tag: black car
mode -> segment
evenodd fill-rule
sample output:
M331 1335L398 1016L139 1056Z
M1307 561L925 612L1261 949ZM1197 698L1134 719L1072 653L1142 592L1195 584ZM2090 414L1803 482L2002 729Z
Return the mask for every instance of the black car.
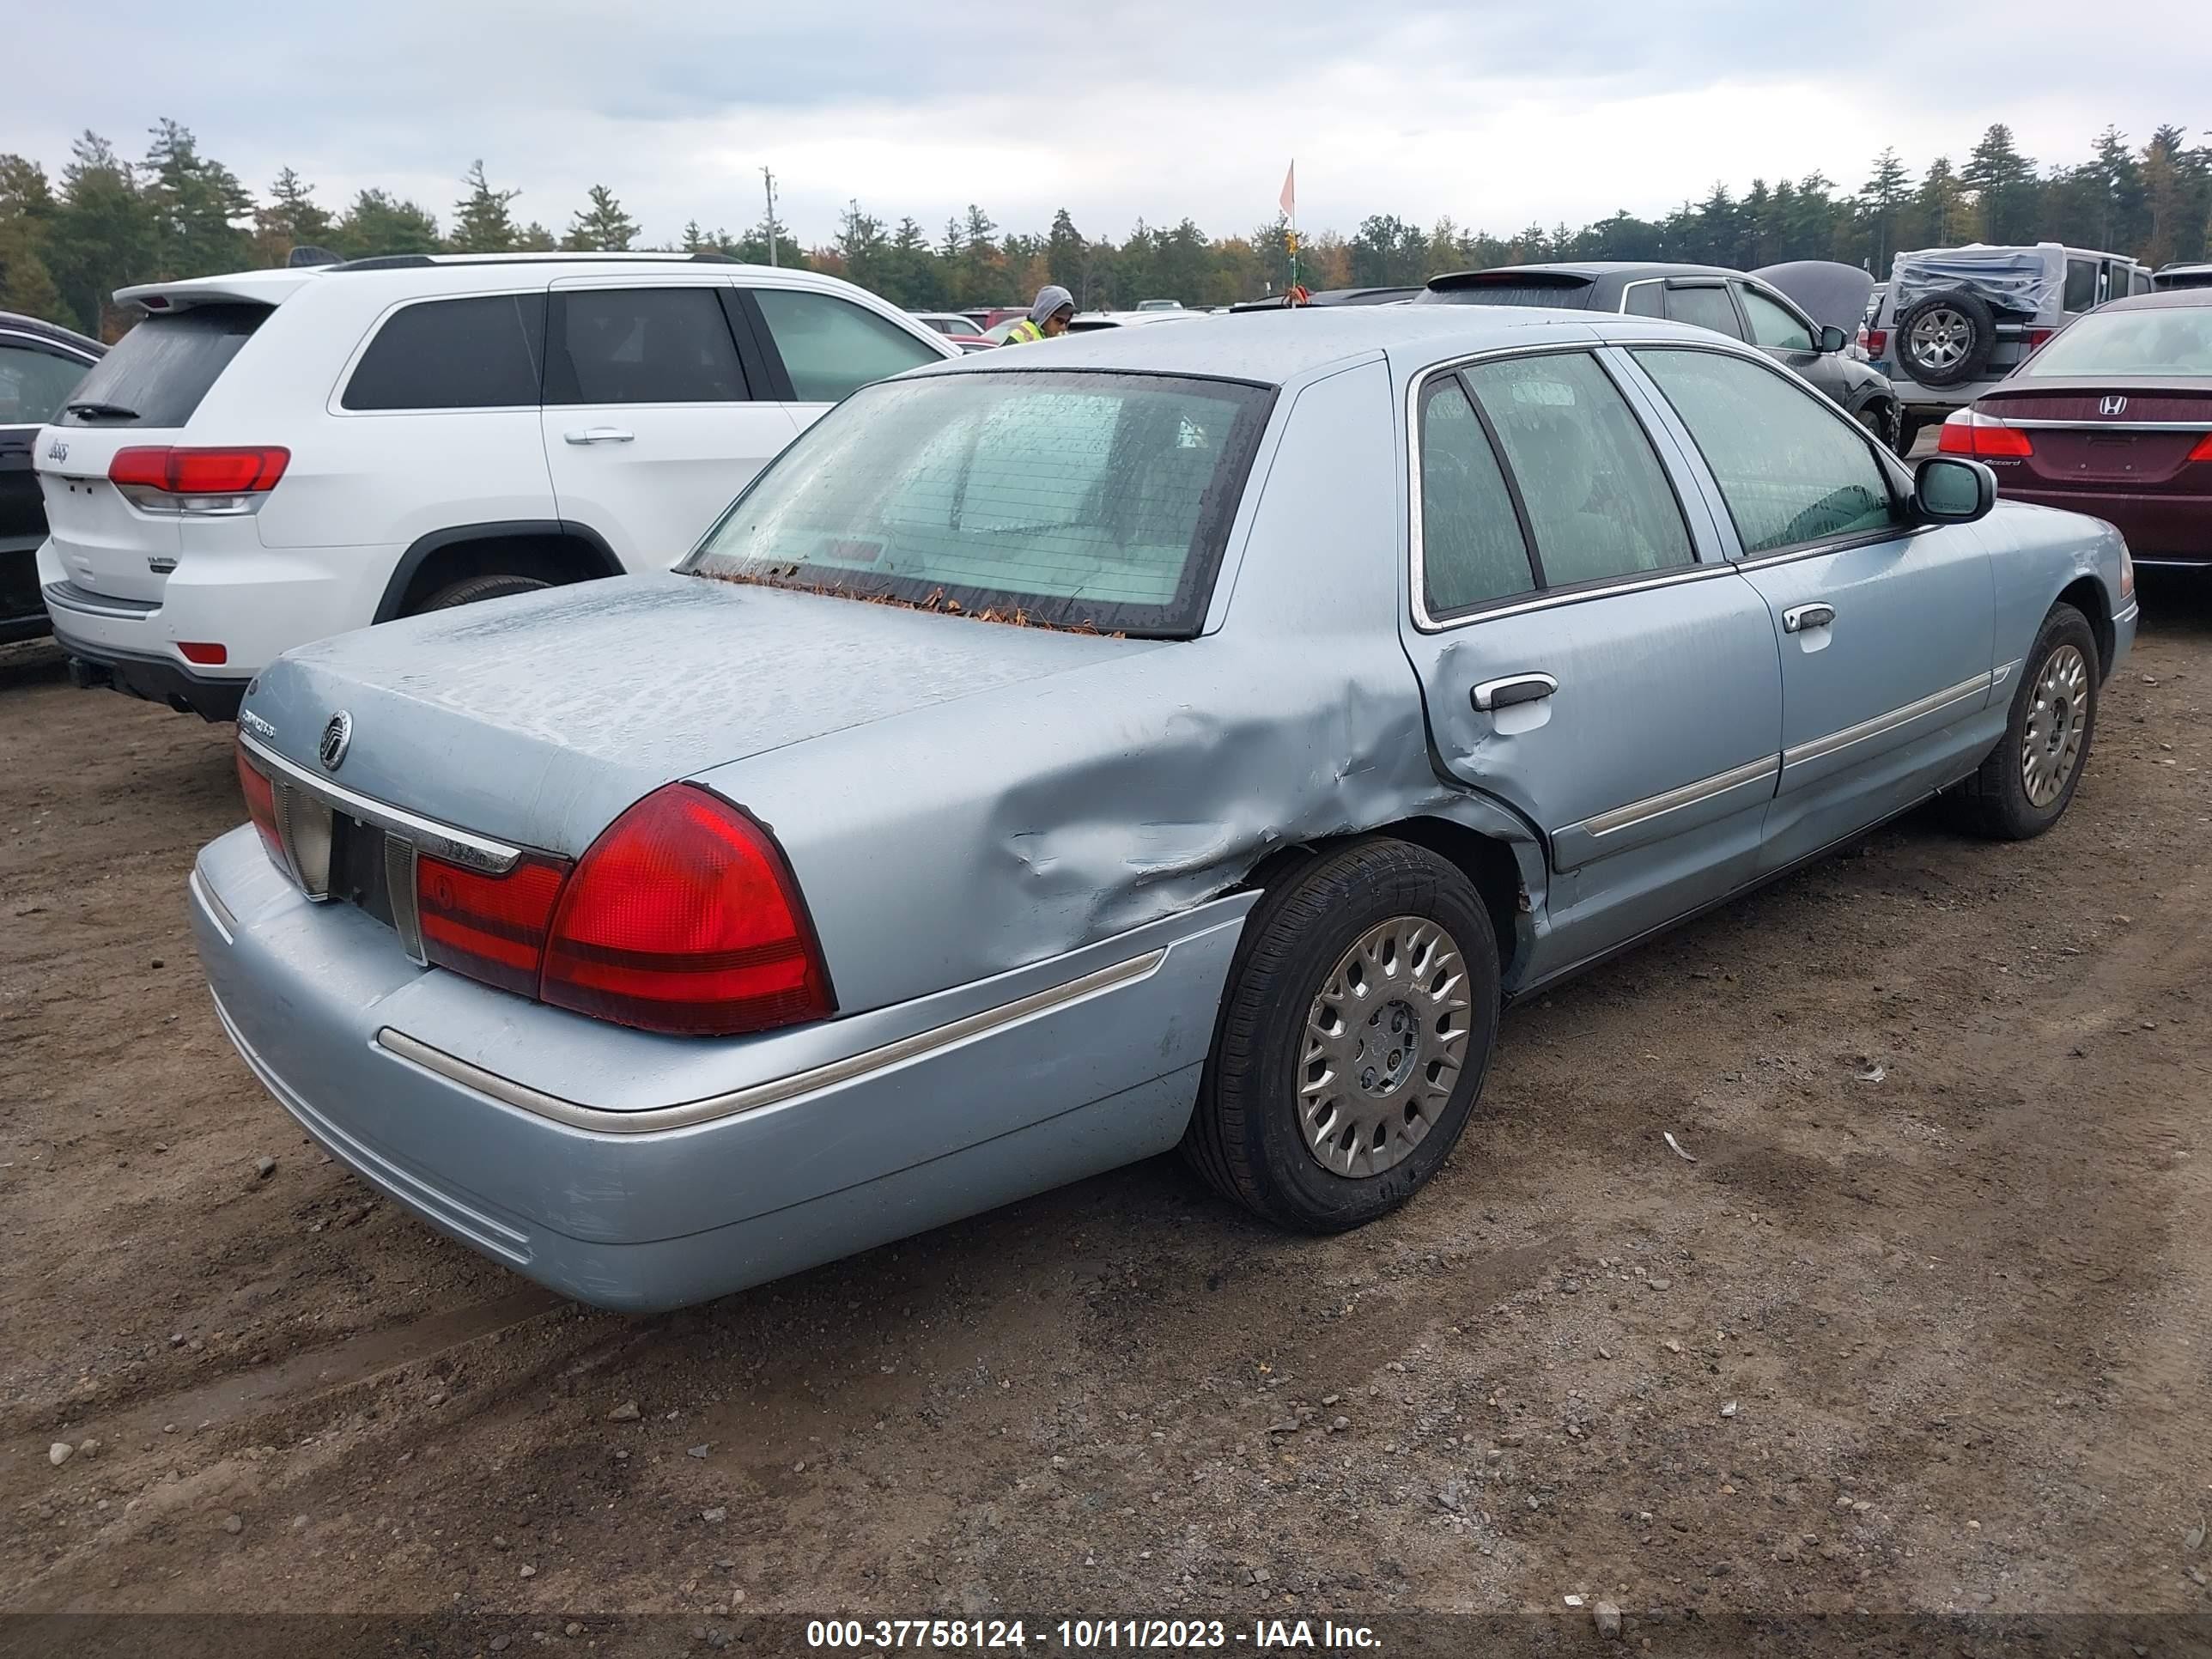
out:
M1798 304L1760 278L1729 269L1669 263L1595 262L1517 266L1449 274L1433 278L1412 303L1502 305L1595 310L1668 319L1708 328L1761 347L1860 421L1879 441L1901 454L1909 448L1913 433L1888 378L1849 353L1851 339L1838 326L1816 325Z
M35 554L47 533L43 500L33 468L33 445L39 431L57 413L89 368L106 352L99 343L66 329L15 313L0 312L0 644L39 636L52 631L37 580Z

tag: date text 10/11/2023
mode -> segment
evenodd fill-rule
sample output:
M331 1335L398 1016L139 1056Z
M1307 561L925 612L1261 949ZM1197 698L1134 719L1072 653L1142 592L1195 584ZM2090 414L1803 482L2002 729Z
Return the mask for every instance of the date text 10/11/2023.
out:
M950 1651L1060 1648L1068 1651L1217 1650L1241 1646L1248 1652L1375 1650L1382 1644L1369 1627L1324 1620L1254 1620L1249 1633L1218 1620L1065 1620L1042 1626L1031 1637L1020 1620L810 1620L805 1632L809 1648L848 1650L916 1649Z

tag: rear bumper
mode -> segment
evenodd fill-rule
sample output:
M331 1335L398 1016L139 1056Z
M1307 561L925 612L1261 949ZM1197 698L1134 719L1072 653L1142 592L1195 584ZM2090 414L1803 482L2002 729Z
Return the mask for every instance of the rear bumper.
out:
M117 687L225 720L234 717L240 693L254 675L287 649L368 624L401 550L381 545L276 550L252 545L189 548L149 599L118 599L89 591L73 580L50 542L38 551L38 578L46 611L74 655L113 671ZM196 672L177 649L185 641L218 643L224 647L226 661L219 673ZM211 695L219 714L201 706ZM166 675L149 672L160 664L173 671Z
M69 656L70 678L81 688L106 687L183 712L195 713L212 723L235 720L248 680L221 679L197 675L170 658L113 650L78 638L70 626L58 623L51 630ZM73 613L55 608L56 617L72 617Z
M720 1295L1170 1149L1185 1129L1249 894L1218 901L1081 951L909 1003L757 1038L699 1041L651 1036L541 1006L406 961L391 933L357 910L309 904L270 866L249 828L204 848L191 884L198 948L224 1027L262 1084L336 1159L436 1228L563 1294L604 1307L637 1310L676 1306Z

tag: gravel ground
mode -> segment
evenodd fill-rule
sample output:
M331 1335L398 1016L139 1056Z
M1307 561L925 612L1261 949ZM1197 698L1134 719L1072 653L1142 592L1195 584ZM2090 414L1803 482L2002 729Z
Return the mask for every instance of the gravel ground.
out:
M46 647L0 655L0 1607L17 1613L351 1613L514 1621L514 1642L629 1650L606 1615L649 1613L678 1648L776 1613L1275 1616L1539 1613L1595 1642L1568 1595L1623 1609L1627 1648L1743 1614L2098 1614L2140 1652L2202 1651L2211 1499L2208 975L2212 963L2212 583L2147 586L2143 640L2106 689L2094 757L2069 817L2038 842L1990 847L1916 817L1510 1015L1486 1100L1451 1165L1408 1211L1353 1236L1294 1239L1250 1224L1162 1159L676 1316L620 1318L565 1304L419 1226L307 1145L227 1047L203 990L183 913L193 850L239 817L226 729L64 684Z

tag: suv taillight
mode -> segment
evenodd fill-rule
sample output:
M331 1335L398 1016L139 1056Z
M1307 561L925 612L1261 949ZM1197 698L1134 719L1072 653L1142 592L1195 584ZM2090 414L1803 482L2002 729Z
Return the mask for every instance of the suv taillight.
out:
M274 446L206 447L144 446L122 448L112 457L107 476L141 509L156 513L219 514L252 512L283 477L289 463L289 449Z
M2025 345L2031 351L2039 348L2051 338L2057 330L2050 328L2031 327L2027 330L2024 336Z
M570 875L552 917L538 995L542 1001L642 1029L680 1034L736 1035L826 1018L835 1007L822 956L787 862L769 834L741 811L696 786L673 783L635 804L592 844Z
M1880 357L1887 351L1889 331L1882 329L1869 329L1863 331L1865 349L1870 357Z

